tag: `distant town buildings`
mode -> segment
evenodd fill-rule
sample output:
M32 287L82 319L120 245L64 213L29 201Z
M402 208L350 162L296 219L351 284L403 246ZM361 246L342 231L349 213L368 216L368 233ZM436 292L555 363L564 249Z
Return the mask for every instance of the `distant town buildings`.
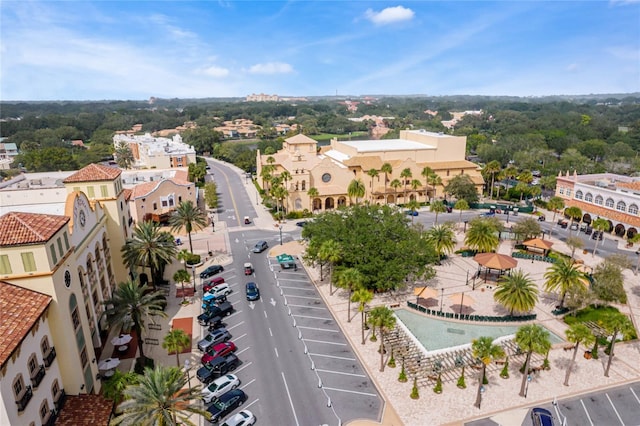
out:
M483 111L481 110L474 111L468 110L470 111L456 112L451 112L451 115L454 117L450 120L445 120L441 122L445 127L449 129L453 129L458 122L466 115L481 115ZM427 111L424 112L427 113Z
M279 96L275 94L271 95L261 93L259 94L253 94L246 96L246 101L249 102L276 102L280 100Z
M18 155L18 149L16 143L0 143L0 169L9 169L11 164L13 163L14 157Z
M214 130L222 133L227 138L236 138L240 137L247 138L255 138L258 132L262 127L254 124L252 120L246 119L236 119L234 120L224 121L223 126L214 127Z
M148 133L141 135L117 132L113 137L114 146L117 148L119 144L124 143L128 144L133 154L135 161L133 168L158 168L163 169L177 167L186 167L188 164L196 162L196 153L195 148L182 142L182 138L179 134L175 135L171 138L155 137Z

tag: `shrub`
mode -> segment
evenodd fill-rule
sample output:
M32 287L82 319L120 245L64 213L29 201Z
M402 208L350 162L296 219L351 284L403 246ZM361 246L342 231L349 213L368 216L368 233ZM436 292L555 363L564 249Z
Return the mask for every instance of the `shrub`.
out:
M597 359L599 358L598 353L598 340L596 337L594 345L591 351L592 357L593 359Z
M395 368L396 366L396 362L393 353L393 348L391 351L391 355L389 360L387 364L389 368Z
M201 256L197 254L192 253L188 253L188 254L185 260L186 264L191 265L196 265L200 263L201 261Z
M403 360L401 370L398 379L398 381L403 383L406 382L407 382L407 377L404 364L404 362Z
M410 395L411 399L419 399L419 393L417 385L417 379L415 376L414 379L412 390Z
M433 390L434 392L438 394L442 393L443 387L442 389L442 384L441 377L439 374L437 379L436 384ZM415 385L415 378L414 380L414 387ZM416 388L415 387L417 393L417 386Z
M462 373L457 382L457 387L461 389L465 389L466 387L465 379L464 374L464 369L463 367Z
M500 373L500 377L506 379L510 378L509 377L509 369L508 371L509 364L508 359L507 359Z
M144 374L144 370L145 368L149 368L153 369L154 367L154 360L151 358L145 358L147 364L143 365L142 364L142 360L144 360L140 357L135 359L136 360L134 368L135 373L140 375Z

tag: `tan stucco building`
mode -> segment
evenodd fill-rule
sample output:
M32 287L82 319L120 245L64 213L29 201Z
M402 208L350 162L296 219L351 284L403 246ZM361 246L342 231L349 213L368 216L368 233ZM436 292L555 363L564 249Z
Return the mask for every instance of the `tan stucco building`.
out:
M268 183L262 178L262 170L265 165L273 165L272 176L290 176L285 184L289 194L284 203L289 210L328 210L351 203L347 194L347 188L352 180L359 179L364 183L366 190L364 200L377 204L404 204L412 199L421 202L434 196L441 197L445 186L454 176L467 174L480 192L484 182L477 165L465 159L466 138L419 130L403 130L398 139L346 141L332 140L330 146L318 148L316 141L301 134L286 139L281 150L272 155L257 154L257 179L263 189L267 189ZM442 179L442 184L432 188L421 174L424 167L429 167ZM385 175L381 170L384 163L389 163L393 171ZM308 192L310 188L315 188L319 195L310 199ZM402 183L400 187L392 188L390 184L396 178ZM401 171L410 169L411 177L400 177ZM410 186L413 180L421 181L421 185L414 189ZM373 178L367 173L375 169L379 175Z

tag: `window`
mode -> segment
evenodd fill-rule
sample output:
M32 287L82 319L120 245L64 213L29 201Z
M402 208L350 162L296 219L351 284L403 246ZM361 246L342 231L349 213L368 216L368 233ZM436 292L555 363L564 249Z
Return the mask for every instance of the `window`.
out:
M304 179L301 184L302 191L305 191L306 189L306 182Z
M101 185L100 188L101 192L101 196L103 197L107 197L108 195L108 190L107 185Z
M86 347L83 347L83 348L80 355L81 357L81 363L83 368L85 368L88 362L88 357L86 349Z
M21 253L21 254L23 265L25 272L32 272L36 270L36 266L34 256L32 252L24 252L26 253Z
M8 255L0 255L0 274L4 275L11 274L12 272L11 266L9 260Z
M569 188L567 188L566 192L566 196L569 197L571 196L572 190Z
M626 212L626 203L624 203L623 201L619 201L616 206L616 210L624 212L625 210Z
M157 203L154 202L153 205L153 210L157 210Z
M95 198L95 190L93 186L89 186L88 188L87 186L87 194L89 198Z
M66 232L64 232L63 235L65 246L66 250L69 250L69 242L68 237Z
M22 395L25 389L23 377L20 373L14 380L13 385L13 389L16 399L19 399Z
M28 361L28 367L30 374L31 377L33 377L37 371L38 369L38 364L37 359L35 353L30 356L30 357Z
M613 208L614 204L614 202L612 198L608 198L606 201L605 206L609 208Z
M50 347L47 336L44 336L42 340L40 345L43 356L47 354L50 348Z
M48 400L44 399L40 407L39 411L41 419L44 423L48 419L49 413L49 409Z
M560 186L559 189L559 194L564 194L564 187Z
M80 325L80 320L78 311L77 306L73 309L72 314L72 320L74 328L74 330L77 330Z
M576 190L575 198L578 199L582 200L583 198L583 192L579 190L577 192Z
M55 379L53 383L51 388L52 394L53 399L55 400L56 396L59 394L60 390L59 384L57 379Z
M58 250L60 257L63 257L64 253L62 243L61 237L60 239L58 236L57 241Z
M595 200L595 204L599 205L603 205L603 197L599 195L597 196L596 196Z
M593 197L591 193L587 193L585 196L585 201L587 202L591 202L593 201Z
M635 204L633 204L629 206L628 211L629 214L638 215L638 206Z
M50 245L49 247L50 249L50 253L54 264L57 264L57 257L54 245Z

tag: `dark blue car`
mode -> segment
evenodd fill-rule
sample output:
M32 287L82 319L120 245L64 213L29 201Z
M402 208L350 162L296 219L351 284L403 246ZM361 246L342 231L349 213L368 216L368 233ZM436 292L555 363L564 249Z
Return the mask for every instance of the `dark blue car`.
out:
M531 412L531 418L534 426L554 426L553 416L551 412L545 409L541 408L533 408Z
M230 413L231 411L240 406L246 401L247 397L243 391L238 389L233 389L220 396L207 410L211 415L210 422L216 423L223 417Z

